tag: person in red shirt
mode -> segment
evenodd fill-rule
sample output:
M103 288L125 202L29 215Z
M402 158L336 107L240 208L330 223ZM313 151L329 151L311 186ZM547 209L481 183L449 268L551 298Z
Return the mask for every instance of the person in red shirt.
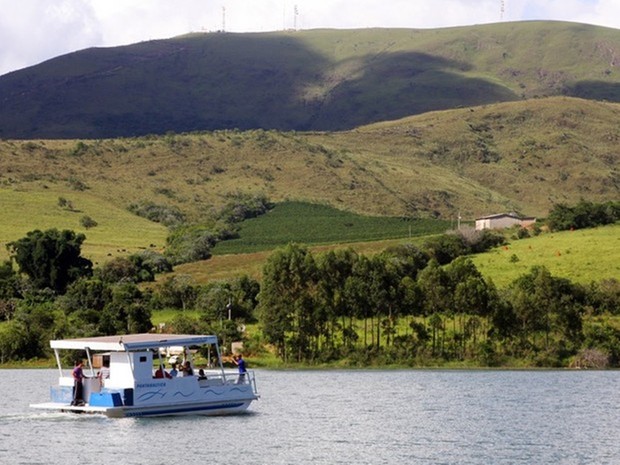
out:
M160 379L160 378L164 378L171 379L172 377L164 368L163 364L159 366L159 367L156 371L154 377Z

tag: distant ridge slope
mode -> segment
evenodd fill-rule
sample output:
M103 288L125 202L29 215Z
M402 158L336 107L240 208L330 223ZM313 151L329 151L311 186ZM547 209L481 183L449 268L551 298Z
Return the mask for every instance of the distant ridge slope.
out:
M56 206L59 196L73 202L76 211L82 208L79 196L86 194L118 209L146 202L179 209L190 221L203 221L240 193L264 195L272 201L300 200L363 214L389 216L455 218L458 212L465 219L506 211L519 211L527 215L545 216L554 203L576 204L581 198L596 202L620 199L620 104L565 97L549 97L427 113L339 132L225 131L118 139L80 140L0 140L0 186L18 193L38 192ZM99 211L83 212L99 221ZM31 217L33 226L40 219Z
M104 138L219 129L340 130L435 110L557 95L620 101L620 30L562 22L518 22L431 30L395 29L335 30L238 34L222 33L197 34L106 49L89 49L65 55L26 69L0 76L0 138Z

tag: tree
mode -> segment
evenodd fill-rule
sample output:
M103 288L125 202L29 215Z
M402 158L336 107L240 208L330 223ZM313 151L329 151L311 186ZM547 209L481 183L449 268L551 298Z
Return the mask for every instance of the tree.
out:
M429 263L427 267L420 272L418 279L418 283L424 295L424 307L426 316L438 313L451 312L453 305L451 282L449 275L440 265L437 261L433 259Z
M152 329L151 315L149 309L145 307L142 293L135 284L126 282L114 285L112 289L111 301L107 303L101 315L99 326L99 331L109 335L146 332Z
M86 237L82 234L77 234L69 230L58 231L57 229L51 229L43 232L39 230L29 232L26 237L6 245L22 272L29 277L33 286L37 289L49 288L59 294L64 293L68 284L83 276L90 276L92 272L92 262L85 258L81 257L81 246Z
M229 283L222 281L213 282L201 287L197 291L196 296L195 307L201 313L201 317L206 321L211 323L217 321L221 321L227 318L228 306L232 299L231 291Z
M173 266L165 256L153 250L144 250L130 256L129 258L140 270L141 275L145 270L150 274L149 279L142 278L141 280L144 281L153 280L156 273L161 273L170 272L173 270Z
M613 223L620 219L620 202L609 202L602 204L593 203L582 199L576 206L570 206L563 204L556 204L551 210L547 219L547 224L551 230L559 230L578 229Z
M19 277L13 268L11 261L4 261L0 266L0 300L4 300L20 296L19 295Z
M345 288L347 280L352 276L354 266L358 259L357 253L351 249L344 250L330 251L320 256L317 261L318 277L318 295L320 303L317 311L321 313L316 315L318 324L324 324L328 326L322 330L327 343L333 348L335 343L334 338L337 329L342 329L342 339L346 346L350 346L357 335L353 328L354 307L348 305ZM337 322L338 317L342 319L341 324Z
M459 256L464 255L469 252L464 239L460 234L445 234L431 238L425 242L424 247L431 258L437 261L441 265L447 264Z
M509 289L511 301L516 314L521 322L524 336L533 335L537 332L542 331L545 337L545 348L549 348L552 333L558 333L575 346L580 343L582 336L582 319L583 309L586 299L586 291L581 286L573 285L568 279L553 277L545 267L532 267L529 273L520 277L512 283Z
M609 313L616 316L620 311L620 280L613 278L603 280L598 283L592 283L588 292L588 299L589 303L595 310L596 314Z
M355 263L352 269L352 274L345 280L344 289L344 298L347 306L353 310L354 316L364 321L364 346L368 346L368 319L372 316L373 305L370 300L371 288L368 278L371 272L372 263L368 257L361 255Z
M193 279L190 275L183 274L169 277L165 280L164 280L159 289L161 302L164 307L185 309L194 307L196 296L196 290Z
M399 268L399 273L403 276L408 276L414 279L416 279L418 272L427 266L429 259L429 255L419 248L412 244L400 244L402 245L391 246L384 250L382 254L387 261L390 261Z
M77 280L68 287L66 292L60 300L61 306L67 313L71 313L83 310L94 310L98 312L102 311L106 304L111 301L111 295L112 293L110 284L95 278Z
M314 305L316 301L315 282L317 274L316 265L313 257L306 249L294 244L290 244L284 248L276 250L268 259L263 271L263 283L259 297L260 319L266 340L275 345L282 359L286 360L290 353L295 353L297 360L305 359L309 354L311 338L316 336L317 324L312 318Z
M204 260L211 257L211 249L215 246L219 239L218 234L210 228L204 225L186 225L176 227L168 237L167 242L166 254L172 262L176 264Z
M120 282L132 282L136 283L141 281L139 278L139 270L135 263L129 259L124 257L117 257L105 263L98 271L97 275L103 282L112 284Z
M399 304L403 301L400 287L400 277L398 273L398 267L393 262L386 260L385 256L378 255L371 259L371 272L369 276L371 293L368 297L372 302L374 309L374 315L377 319L376 332L376 345L380 348L381 338L381 327L383 327L386 338L386 342L389 347L391 340L395 332L395 326L396 318L401 308Z

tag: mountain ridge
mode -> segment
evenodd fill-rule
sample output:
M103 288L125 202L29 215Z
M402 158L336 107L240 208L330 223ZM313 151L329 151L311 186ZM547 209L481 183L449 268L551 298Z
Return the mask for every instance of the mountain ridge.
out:
M533 21L426 30L406 29L374 29L289 31L266 33L195 33L168 39L110 48L93 48L68 54L0 77L0 138L107 138L219 129L348 130L367 124L437 110L557 95L620 101L620 31L574 23Z

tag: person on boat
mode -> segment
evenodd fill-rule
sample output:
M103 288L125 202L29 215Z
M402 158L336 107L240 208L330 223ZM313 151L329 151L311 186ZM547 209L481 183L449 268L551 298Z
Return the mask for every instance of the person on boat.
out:
M159 367L155 372L154 378L160 379L163 378L171 379L172 377L165 369L163 365L163 364L159 366Z
M184 363L182 368L183 376L193 376L194 372L193 373L193 369L189 360L186 360Z
M207 378L206 373L205 375L204 369L200 368L198 374L198 379L201 380L206 380Z
M102 366L100 370L97 375L101 382L102 384L104 379L109 379L110 375L110 371L109 362L107 359L102 362Z
M237 365L239 372L239 376L237 380L237 384L242 384L245 380L245 376L247 372L246 364L241 354L233 356L233 362Z
M172 378L174 378L178 376L178 371L176 367L176 363L172 363L171 365L171 369L169 373Z
M73 392L73 398L71 404L73 406L79 406L84 405L83 392L83 380L84 376L83 371L83 364L82 360L76 360L74 368L72 372L72 376L74 381Z

